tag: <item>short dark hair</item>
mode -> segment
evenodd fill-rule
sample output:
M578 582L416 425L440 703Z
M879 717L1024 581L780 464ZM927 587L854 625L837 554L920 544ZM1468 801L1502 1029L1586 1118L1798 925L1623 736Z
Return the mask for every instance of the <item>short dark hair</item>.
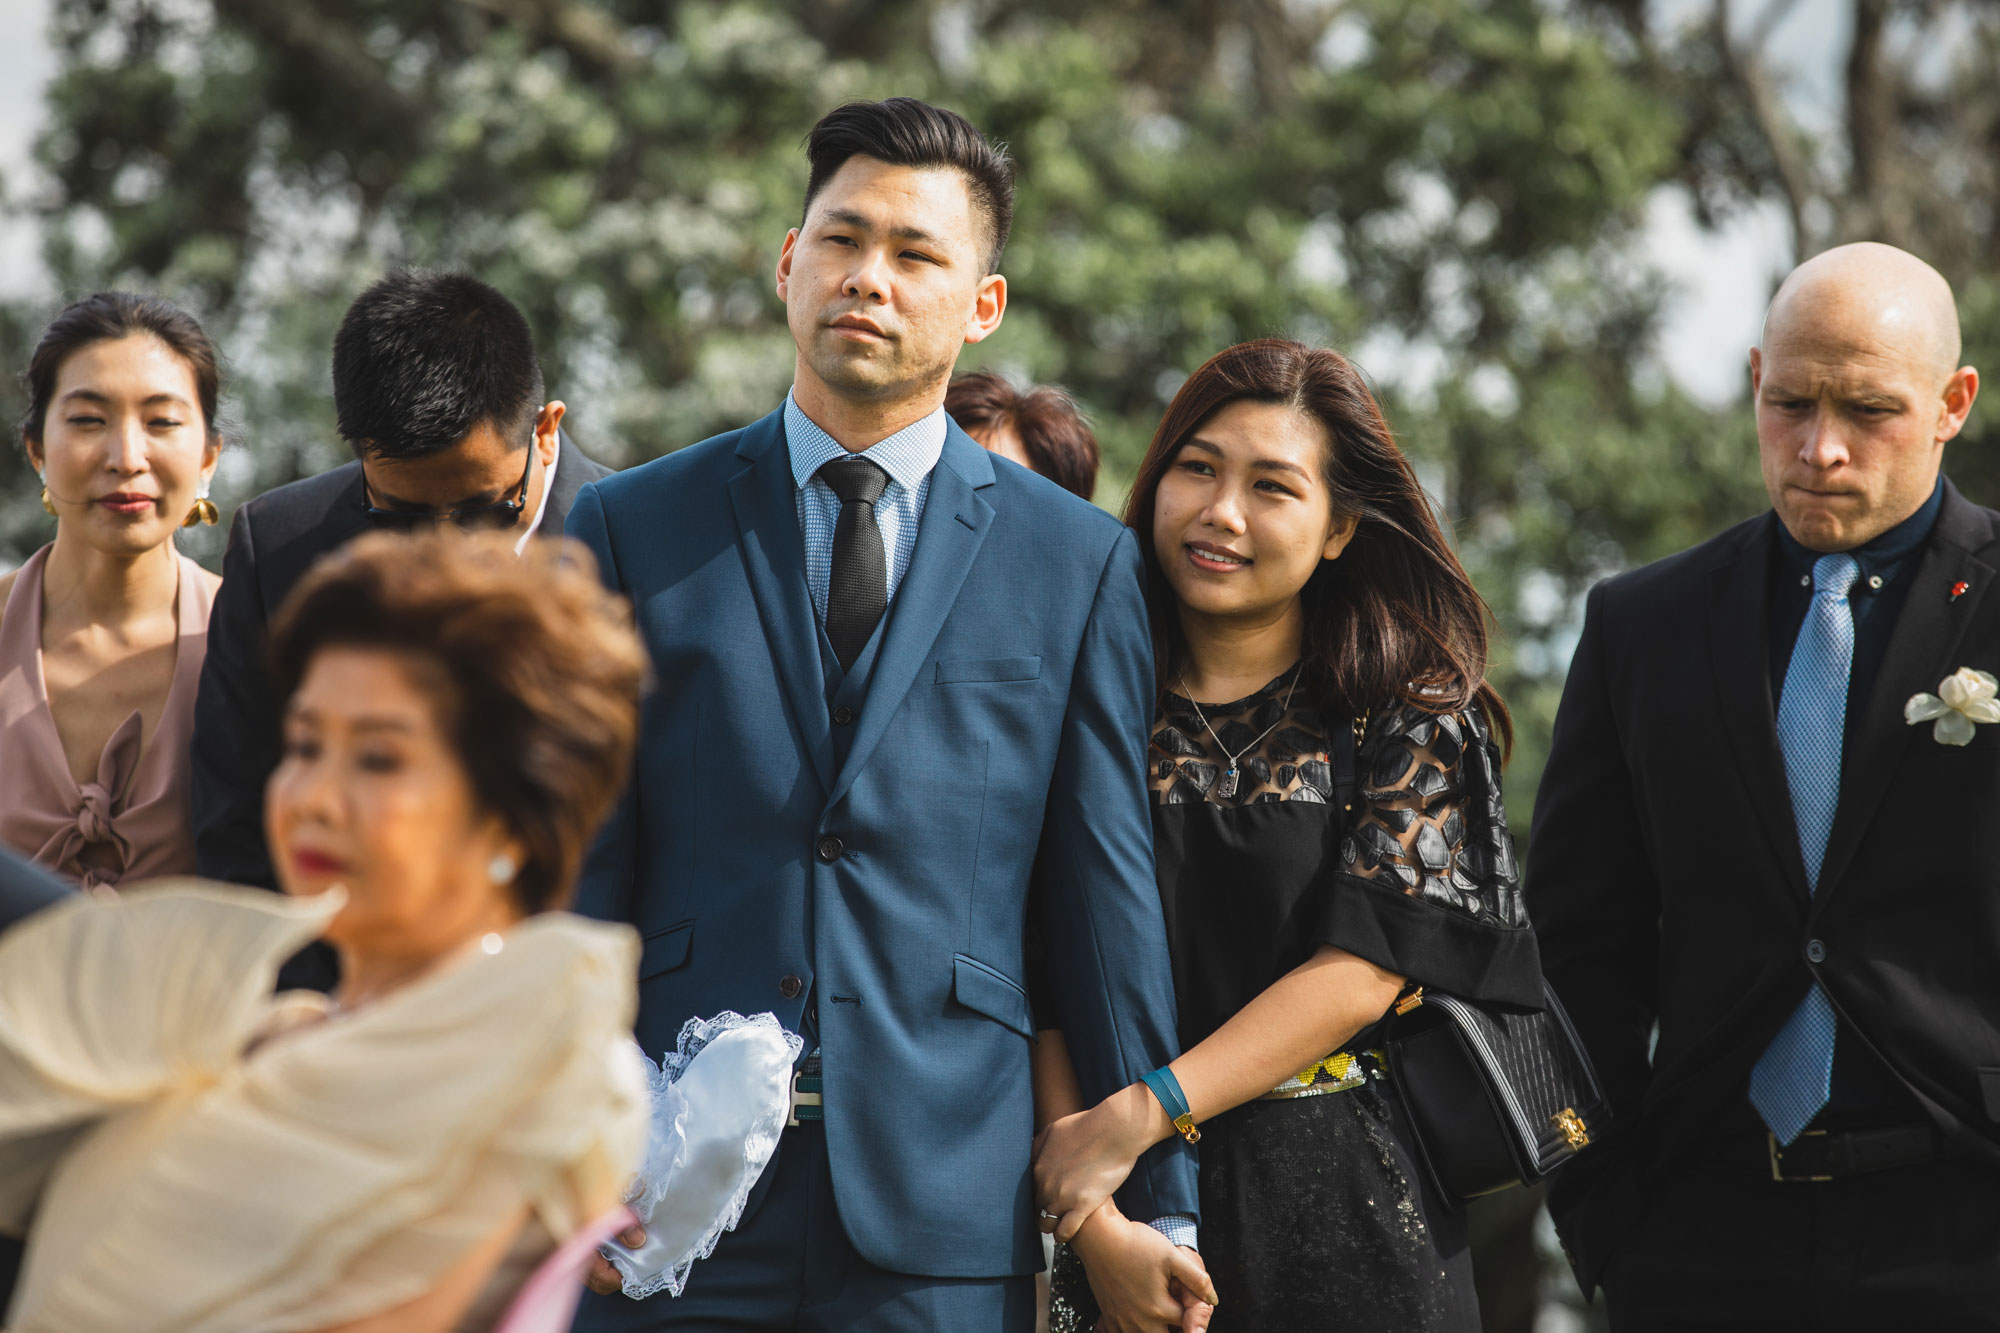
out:
M157 338L186 362L192 372L207 434L212 441L219 441L218 406L220 375L216 349L198 322L183 310L162 298L123 291L99 292L66 306L48 326L35 349L24 377L30 404L20 426L24 438L41 443L47 413L62 366L70 355L93 343L146 334Z
M357 297L344 316L334 342L333 385L338 431L356 452L392 459L422 458L456 446L481 424L488 423L504 438L527 446L544 389L531 329L519 308L498 290L467 274L407 269L386 275Z
M848 159L863 155L894 166L910 168L953 168L964 175L975 211L984 216L988 232L984 256L987 273L996 272L1011 229L1014 203L1014 164L1004 145L989 140L965 118L954 112L905 96L873 102L848 102L826 114L809 132L805 146L810 166L804 212Z
M500 818L527 847L525 861L512 885L515 900L526 914L563 907L571 897L583 855L626 781L635 745L647 660L628 603L603 587L587 549L573 541L531 542L517 558L511 537L466 535L448 529L414 535L367 533L322 560L287 597L273 624L269 653L279 698L290 698L318 653L333 647L360 647L408 655L430 667L418 675L482 808Z
M1087 501L1093 497L1100 460L1099 444L1072 396L1060 386L1040 385L1021 393L1002 376L985 370L957 376L950 382L944 404L947 413L967 432L1006 426L1017 435L1033 470Z

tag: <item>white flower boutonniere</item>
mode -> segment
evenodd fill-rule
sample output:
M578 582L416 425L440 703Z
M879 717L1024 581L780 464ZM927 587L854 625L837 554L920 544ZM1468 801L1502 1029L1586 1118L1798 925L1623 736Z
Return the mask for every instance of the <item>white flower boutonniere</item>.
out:
M1913 725L1936 718L1934 737L1939 743L1960 746L1968 744L1974 737L1976 723L2000 723L2000 682L1993 674L1963 666L1941 682L1938 696L1920 692L1909 699L1905 706L1906 724Z

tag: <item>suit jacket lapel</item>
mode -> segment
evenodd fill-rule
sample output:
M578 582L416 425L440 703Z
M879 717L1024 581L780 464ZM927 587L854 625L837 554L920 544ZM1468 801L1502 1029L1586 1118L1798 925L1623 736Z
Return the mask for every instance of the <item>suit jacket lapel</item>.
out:
M610 474L610 470L587 458L567 435L559 430L559 453L546 511L537 536L558 536L562 534L565 519L573 506L577 494L585 484Z
M1994 569L1973 553L1983 551L1994 539L1991 522L1982 511L1963 499L1947 480L1943 504L1931 538L1908 577L1913 580L1869 699L1862 702L1862 721L1854 730L1843 766L1841 793L1815 899L1822 902L1839 883L1916 734L1929 741L1928 726L1908 726L1903 717L1904 701L1917 692L1937 693L1940 681L1961 665L1954 657L1993 580ZM1956 600L1949 597L1950 588L1961 580L1970 586Z
M944 450L932 478L911 562L892 605L851 750L828 803L838 802L868 761L932 649L987 533L995 511L977 491L995 482L989 455L954 424L948 424Z
M1792 892L1803 902L1808 893L1781 749L1776 732L1769 668L1769 578L1774 515L1767 515L1765 522L1749 528L1745 546L1719 564L1711 574L1709 632L1711 656L1727 742L1733 750L1752 802L1751 818L1772 841Z
M775 412L745 430L736 451L748 464L729 481L729 492L739 530L739 543L765 634L807 750L823 790L832 788L836 771L814 613L805 574L804 549L781 412Z

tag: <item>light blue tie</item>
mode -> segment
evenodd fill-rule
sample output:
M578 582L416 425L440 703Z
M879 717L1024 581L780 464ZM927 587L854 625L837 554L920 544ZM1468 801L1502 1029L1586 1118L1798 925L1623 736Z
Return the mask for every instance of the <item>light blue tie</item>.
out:
M1816 889L1839 798L1846 707L1855 628L1848 593L1858 574L1858 564L1849 554L1823 555L1813 566L1814 592L1788 667L1780 699L1777 725L1809 892ZM1780 1143L1789 1145L1829 1100L1837 1024L1830 1001L1817 982L1754 1066L1750 1081L1750 1100Z

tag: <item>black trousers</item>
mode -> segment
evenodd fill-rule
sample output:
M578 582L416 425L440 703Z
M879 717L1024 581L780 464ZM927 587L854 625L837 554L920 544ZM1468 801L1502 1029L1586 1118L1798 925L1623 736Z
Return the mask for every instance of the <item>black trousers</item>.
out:
M1753 1170L1710 1166L1679 1172L1659 1187L1642 1222L1614 1251L1602 1283L1613 1333L1650 1333L1654 1330L1737 1330L1759 1333L1881 1333L2000 1330L2000 1171L1964 1162L1944 1161L1820 1183L1779 1183Z

